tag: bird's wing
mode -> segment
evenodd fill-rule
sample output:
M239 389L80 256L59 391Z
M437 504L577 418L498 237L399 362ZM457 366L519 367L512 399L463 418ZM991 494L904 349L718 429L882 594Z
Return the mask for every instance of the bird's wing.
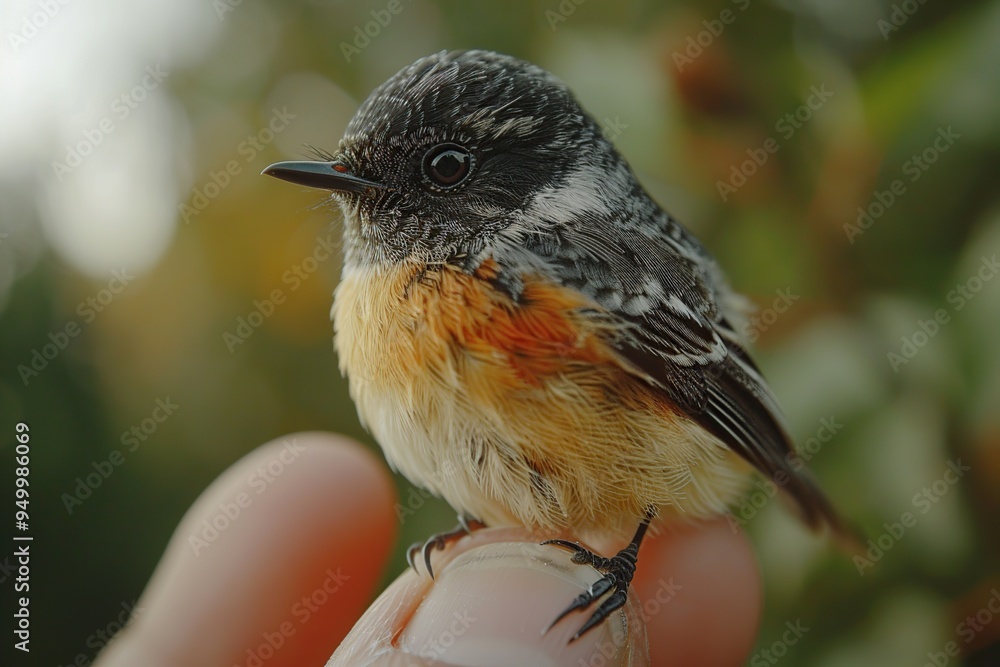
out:
M779 406L720 307L728 291L714 262L691 235L682 229L673 228L655 244L647 235L632 239L624 237L610 247L606 242L592 267L583 266L576 287L588 292L607 314L619 321L610 343L626 363L622 365L664 393L681 412L710 432L769 477L778 481L795 500L808 524L816 528L825 522L841 533L843 527L833 508L801 465L793 466L792 445L783 425ZM594 248L593 240L581 242Z

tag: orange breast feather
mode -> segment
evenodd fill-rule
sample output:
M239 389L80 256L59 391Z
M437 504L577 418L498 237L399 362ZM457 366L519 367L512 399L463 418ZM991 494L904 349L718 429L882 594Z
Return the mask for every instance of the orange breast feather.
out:
M542 279L526 280L522 296L515 302L491 285L496 267L489 261L473 276L451 268L428 271L413 265L377 275L359 272L345 277L338 290L334 313L338 332L337 347L360 413L396 467L412 480L444 496L455 508L497 525L515 520L531 526L574 526L627 533L647 506L675 506L688 516L704 516L720 510L742 484L726 447L688 420L680 418L661 392L643 381L607 342L609 322L595 313L596 307L585 295Z
M614 365L612 354L598 334L597 319L580 314L582 310L593 307L585 296L573 290L538 279L527 281L517 304L493 288L489 281L495 268L489 260L474 276L450 271L441 274L428 284L416 289L412 296L415 305L424 316L427 328L423 333L435 344L447 341L462 348L464 354L485 361L493 361L495 380L505 384L516 383L539 386L550 376L565 372L569 364Z

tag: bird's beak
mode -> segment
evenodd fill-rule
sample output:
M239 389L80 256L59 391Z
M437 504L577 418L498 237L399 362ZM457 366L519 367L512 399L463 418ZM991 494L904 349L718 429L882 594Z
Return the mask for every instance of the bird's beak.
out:
M386 188L381 184L363 179L353 174L347 164L339 161L324 162L316 161L283 161L271 165L262 170L263 174L304 186L336 191L355 193L372 197L377 191Z

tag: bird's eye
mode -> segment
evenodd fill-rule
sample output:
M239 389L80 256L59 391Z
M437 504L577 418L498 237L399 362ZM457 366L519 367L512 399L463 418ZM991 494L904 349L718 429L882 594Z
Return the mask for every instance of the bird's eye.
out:
M471 172L473 161L472 154L465 148L459 145L451 143L446 143L433 146L423 157L423 171L433 186L443 189L448 189L456 187L466 180Z

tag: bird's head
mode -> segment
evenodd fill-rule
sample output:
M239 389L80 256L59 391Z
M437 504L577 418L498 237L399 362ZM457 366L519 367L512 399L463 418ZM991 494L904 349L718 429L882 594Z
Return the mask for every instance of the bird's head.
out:
M523 233L524 218L540 207L552 212L577 210L583 198L595 196L600 184L594 183L594 192L583 192L571 176L587 166L592 174L621 161L592 118L585 113L565 85L543 70L523 61L483 50L435 53L405 68L372 92L351 121L337 151L328 161L276 163L263 173L299 184L330 190L345 213L345 246L348 262L390 265L408 259L431 263L465 263L474 260L498 235Z

